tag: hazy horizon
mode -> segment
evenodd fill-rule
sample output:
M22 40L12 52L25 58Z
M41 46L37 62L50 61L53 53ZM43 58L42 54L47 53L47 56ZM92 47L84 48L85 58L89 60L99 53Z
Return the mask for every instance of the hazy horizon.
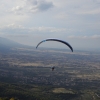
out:
M40 45L39 45L38 50L40 50L40 49L45 49L46 50L48 49L52 50L53 49L57 50L58 49L58 50L67 50L68 52L71 52L70 48L64 44L63 44L59 42L55 42L55 41L47 41L47 42L45 42ZM4 46L9 46L12 47L12 46L18 46L18 43L19 43L19 48L21 45L24 45L22 47L24 46L25 47L26 46L26 47L29 46L30 47L36 48L37 45L38 43L35 45L24 44L24 43L16 42L17 41L11 40L12 39L4 38L4 37L0 37L0 41L1 41L1 43L0 46L3 46L4 45ZM88 48L82 48L82 47L78 48L77 47L75 48L71 45L73 47L73 50L74 52L82 51L85 52L85 51L88 51L89 52L90 51L90 52L93 51L93 52L100 52L100 50L99 49L91 48L88 49ZM1 44L3 44L1 45Z

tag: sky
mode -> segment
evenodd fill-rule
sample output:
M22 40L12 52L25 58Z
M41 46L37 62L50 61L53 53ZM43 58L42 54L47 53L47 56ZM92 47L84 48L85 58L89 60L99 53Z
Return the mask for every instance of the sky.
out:
M75 51L76 50L100 50L100 0L0 0L0 37L4 37L10 39L19 43L28 45L33 46L35 46L41 41L48 38L54 38L61 39L68 42L70 44L71 44ZM43 44L41 44L41 48L42 47L66 48L66 46L60 43L51 42L47 42Z

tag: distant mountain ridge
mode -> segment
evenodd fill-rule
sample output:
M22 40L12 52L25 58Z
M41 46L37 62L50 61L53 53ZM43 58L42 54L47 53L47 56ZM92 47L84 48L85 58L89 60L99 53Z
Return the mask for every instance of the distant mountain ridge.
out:
M19 47L23 46L23 45L13 41L6 38L4 38L0 37L0 52L5 52L6 50L6 52L10 50L12 49L10 48Z

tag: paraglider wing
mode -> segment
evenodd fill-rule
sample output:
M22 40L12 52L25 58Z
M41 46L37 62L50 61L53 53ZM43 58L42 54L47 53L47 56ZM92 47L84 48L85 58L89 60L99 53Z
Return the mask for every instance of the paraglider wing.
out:
M38 44L36 47L36 50L37 48L41 43L47 41L45 40L44 40L39 43Z
M68 46L71 50L73 53L73 49L71 45L65 41L57 39L48 39L41 41L36 47L36 48L42 43L46 41L57 41L63 43Z

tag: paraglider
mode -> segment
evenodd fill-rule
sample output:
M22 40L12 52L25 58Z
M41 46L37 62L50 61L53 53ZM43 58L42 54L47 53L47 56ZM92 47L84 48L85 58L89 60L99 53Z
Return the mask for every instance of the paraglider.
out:
M46 40L42 40L41 43L40 41L36 47L36 50L40 44L47 41L53 41L60 42L68 46L71 50L73 53L73 48L72 47L68 42L58 39L44 39ZM53 65L52 70L53 72L55 68L55 67Z
M53 66L52 69L52 71L56 68Z
M73 49L71 45L65 41L57 39L46 39L38 43L37 47L36 45L36 50L40 44L47 41L55 41L60 42L68 46L71 50L73 53Z

